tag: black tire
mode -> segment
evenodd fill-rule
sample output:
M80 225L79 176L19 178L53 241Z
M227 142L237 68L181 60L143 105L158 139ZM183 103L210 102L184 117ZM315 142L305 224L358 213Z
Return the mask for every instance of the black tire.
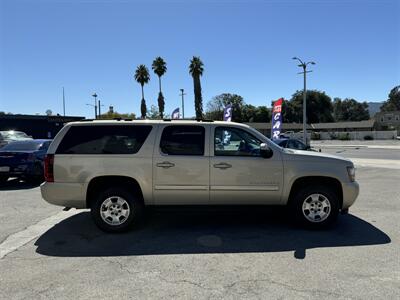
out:
M106 232L115 233L124 232L130 229L134 226L138 224L143 220L144 210L144 205L140 198L123 187L112 187L99 192L96 197L92 202L91 209L91 215L96 225L102 230ZM111 224L106 221L111 222L113 218L118 218L121 224ZM108 203L115 207L105 210L107 202ZM129 214L125 217L123 213L128 206ZM118 198L126 202L119 206L118 202ZM105 214L115 214L105 218Z
M292 215L297 223L305 226L309 228L317 229L329 227L331 225L336 221L339 213L339 198L336 191L328 186L313 186L306 186L298 191L290 202L289 207ZM322 195L317 197L311 198L311 195ZM329 207L323 206L329 201ZM303 204L306 202L305 206L303 212ZM307 206L311 206L312 203L314 205L308 209ZM313 222L309 219L315 220ZM320 207L318 203L321 203ZM323 218L320 217L322 214Z

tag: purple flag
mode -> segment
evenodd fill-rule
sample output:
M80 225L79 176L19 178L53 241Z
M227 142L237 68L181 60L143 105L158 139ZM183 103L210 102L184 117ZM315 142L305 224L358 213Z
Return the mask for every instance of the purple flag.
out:
M173 119L179 119L179 107L177 108L172 112L171 117Z
M224 109L223 116L223 120L226 121L230 122L232 119L232 113L233 109L231 104L228 104Z

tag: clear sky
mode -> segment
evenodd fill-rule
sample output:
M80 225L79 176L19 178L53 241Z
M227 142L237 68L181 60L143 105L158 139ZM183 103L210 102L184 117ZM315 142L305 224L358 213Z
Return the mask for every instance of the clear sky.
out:
M205 70L202 79L203 100L204 104L214 96L225 92L241 94L248 104L270 106L271 101L281 97L289 98L296 90L302 88L302 76L295 74L300 70L291 58L296 56L317 62L308 78L308 88L322 90L332 97L351 97L361 101L385 101L391 88L400 83L400 0L337 0L279 1L247 0L125 1L97 0L51 0L0 0L0 111L31 114L44 112L49 108L55 113L62 113L62 86L66 87L66 114L93 117L93 109L85 103L93 103L92 93L96 91L105 106L112 105L119 112L134 112L140 116L140 85L133 80L136 65L145 64L150 68L152 60L159 55L167 61L168 71L162 79L167 113L180 105L179 89L184 87L186 94L185 116L194 115L193 84L188 71L189 60L193 55L200 56L204 63ZM151 72L151 81L145 88L145 96L148 106L157 104L158 82L156 75Z

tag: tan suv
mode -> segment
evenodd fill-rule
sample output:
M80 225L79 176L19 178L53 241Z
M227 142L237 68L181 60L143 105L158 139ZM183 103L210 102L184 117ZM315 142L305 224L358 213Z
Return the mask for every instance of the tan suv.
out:
M247 125L230 122L173 120L153 121L123 121L90 121L69 123L57 135L50 146L45 161L45 172L46 182L41 185L42 196L47 202L65 207L90 208L95 223L103 230L117 232L126 230L139 221L146 206L175 205L288 205L296 220L314 227L329 225L337 218L339 211L346 212L358 195L359 187L356 181L353 163L349 160L325 154L281 148L257 131Z

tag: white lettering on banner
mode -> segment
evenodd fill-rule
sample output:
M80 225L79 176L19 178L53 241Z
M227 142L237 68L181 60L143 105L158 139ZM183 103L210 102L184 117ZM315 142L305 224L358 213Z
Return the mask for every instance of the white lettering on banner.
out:
M278 139L280 134L280 131L274 131L273 134L273 139Z
M281 113L277 113L274 115L274 119L275 121L280 119L280 117Z
M232 118L232 107L226 107L224 118L224 121L226 121L230 122Z
M281 125L280 121L278 121L274 124L273 129L279 129L280 127L280 123Z

